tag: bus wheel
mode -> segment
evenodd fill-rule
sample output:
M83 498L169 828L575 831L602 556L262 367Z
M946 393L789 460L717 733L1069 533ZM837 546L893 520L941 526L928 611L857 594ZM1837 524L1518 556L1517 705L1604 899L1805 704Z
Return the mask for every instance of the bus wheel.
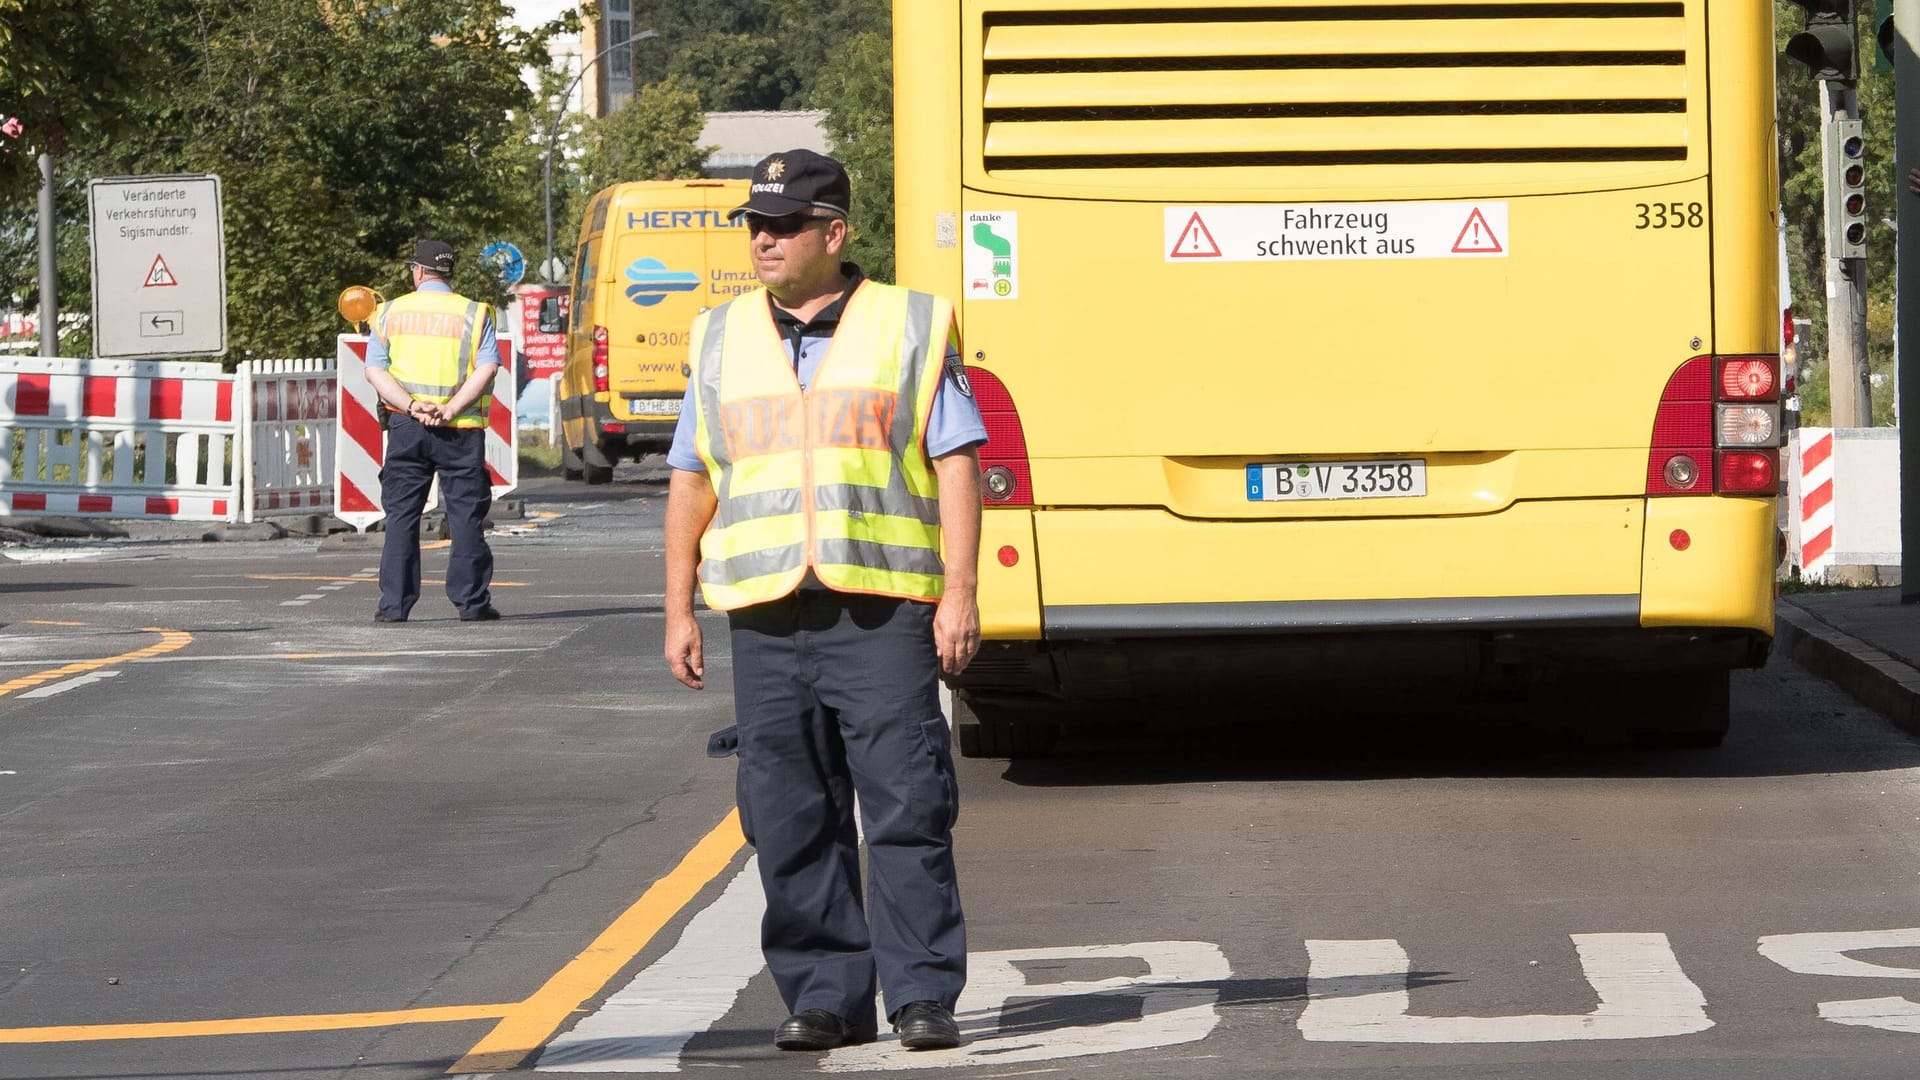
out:
M583 464L580 456L572 447L563 434L560 441L561 459L561 468L563 479L571 481L576 481L583 478Z
M1038 758L1052 756L1060 734L1060 724L1031 707L1024 708L996 700L982 702L966 691L957 691L954 697L954 727L961 755L966 758Z
M1647 707L1638 730L1640 741L1649 745L1678 748L1713 748L1721 745L1730 727L1730 672L1723 669L1649 673L1639 677L1640 689Z

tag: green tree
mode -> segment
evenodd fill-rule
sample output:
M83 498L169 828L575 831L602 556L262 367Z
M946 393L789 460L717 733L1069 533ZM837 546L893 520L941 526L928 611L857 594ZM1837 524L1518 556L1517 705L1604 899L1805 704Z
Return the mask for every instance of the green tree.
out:
M210 172L222 178L227 253L229 357L329 353L340 323L333 298L347 284L369 284L392 293L404 288L401 260L414 239L431 234L450 241L464 256L456 287L490 299L493 288L478 270L477 250L491 238L539 236L538 152L530 148L533 100L518 73L547 62L541 37L511 31L501 0L412 0L371 6L322 0L173 0L169 19L154 24L151 41L173 75L164 82L132 89L120 102L131 123L121 138L73 141L61 178L61 293L69 310L87 291L84 182L91 176ZM0 286L18 290L31 242L22 229L0 227ZM0 197L0 221L21 221L22 200ZM86 342L66 342L62 351L79 352Z
M38 189L37 153L64 154L69 143L80 144L123 132L132 120L124 105L131 91L160 67L150 30L173 14L178 5L167 0L144 4L115 0L0 0L0 118L18 117L24 129L20 139L4 141L8 152L0 155L0 197Z
M851 258L877 280L892 281L895 273L894 244L892 62L890 30L883 24L879 29L859 32L832 54L809 93L811 101L828 111L825 126L837 157L848 169L853 189Z
M670 71L697 89L705 108L716 111L761 110L779 109L799 86L799 80L775 38L743 34L713 34L687 45L672 59Z

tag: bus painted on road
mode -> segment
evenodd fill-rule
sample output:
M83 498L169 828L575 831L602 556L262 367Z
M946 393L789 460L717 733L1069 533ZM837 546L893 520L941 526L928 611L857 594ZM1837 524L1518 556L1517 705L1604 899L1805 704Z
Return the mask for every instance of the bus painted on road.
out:
M1309 682L1445 677L1471 692L1574 704L1605 688L1624 706L1597 714L1688 743L1718 743L1728 724L1728 672L1764 661L1773 628L1781 427L1771 6L1703 0L1192 0L901 0L894 5L898 268L902 283L957 299L972 387L989 422L980 595L987 648L956 685L962 750L977 754L1044 753L1059 730L1054 702L1116 706L1151 696L1155 681L1250 687L1280 704Z

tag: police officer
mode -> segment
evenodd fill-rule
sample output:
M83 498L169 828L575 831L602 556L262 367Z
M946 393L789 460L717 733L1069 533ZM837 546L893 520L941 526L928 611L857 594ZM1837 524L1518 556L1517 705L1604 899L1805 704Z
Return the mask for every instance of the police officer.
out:
M857 266L839 260L848 237L849 177L837 161L804 149L770 155L758 163L743 214L761 287L698 317L693 327L690 382L673 445L666 525L666 657L677 679L697 690L705 684L701 632L692 608L696 574L707 606L728 612L737 727L715 739L738 742L738 804L766 894L762 949L790 1016L774 1035L781 1050L818 1050L875 1038L876 975L888 1018L908 1049L952 1048L960 1042L952 1011L965 980L965 930L951 849L957 794L937 674L959 674L979 648L975 591L980 520L978 447L987 437L961 368L953 307L944 299L866 280ZM867 845L870 888L861 888L855 795Z
M375 622L406 622L420 592L419 524L433 478L438 473L451 542L445 589L463 621L490 621L501 617L489 600L493 560L483 532L493 496L485 462L485 439L492 384L499 366L498 347L489 307L454 293L449 283L455 262L452 247L438 240L421 240L408 263L415 291L375 309L366 356L366 375L380 399L388 432L381 482L385 534L379 577L381 595Z

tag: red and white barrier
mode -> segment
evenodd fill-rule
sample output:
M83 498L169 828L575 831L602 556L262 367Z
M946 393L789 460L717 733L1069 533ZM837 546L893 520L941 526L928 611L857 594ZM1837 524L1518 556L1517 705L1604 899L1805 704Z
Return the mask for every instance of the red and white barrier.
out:
M1834 432L1830 429L1803 428L1796 432L1798 452L1795 456L1799 496L1794 502L1797 519L1798 553L1797 563L1805 580L1823 580L1834 563Z
M244 456L249 465L244 477L241 519L249 522L266 517L318 513L332 506L334 483L335 408L334 396L335 364L331 359L274 359L244 362L235 373L244 414L240 429L246 447Z
M365 375L365 335L339 335L337 356L338 394L336 449L337 477L333 515L362 532L385 516L380 504L379 472L384 459L385 433L380 424L378 398ZM502 361L495 383L486 439L486 459L495 499L517 487L518 434L515 416L515 385L510 343L503 335L499 342Z
M96 360L19 357L0 359L0 432L7 442L0 456L0 514L179 518L191 520L231 520L239 507L244 457L234 454L235 424L232 380L213 364L187 362Z

